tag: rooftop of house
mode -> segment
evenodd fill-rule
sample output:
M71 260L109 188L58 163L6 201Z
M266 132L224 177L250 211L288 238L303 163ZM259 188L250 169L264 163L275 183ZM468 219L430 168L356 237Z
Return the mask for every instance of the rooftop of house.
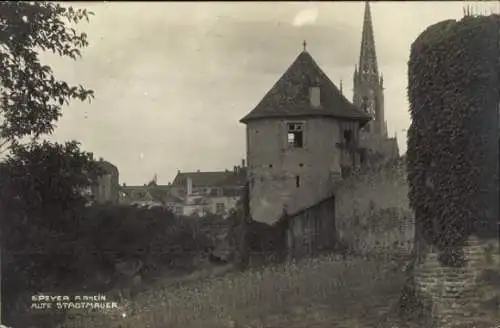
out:
M246 167L236 167L231 171L228 170L224 171L200 172L179 172L174 179L173 184L175 186L186 186L188 176L192 181L193 187L216 187L239 186L244 184L246 180Z
M363 125L370 120L370 116L350 102L334 84L322 70L309 53L304 49L297 58L252 111L239 121L245 124L254 119L273 118L304 117L305 116L328 117L360 121ZM310 99L309 88L313 86L318 86L320 95L320 106L313 106Z
M121 186L120 190L125 197L130 201L157 201L163 203L180 203L184 201L171 193L171 185L147 185L145 186Z

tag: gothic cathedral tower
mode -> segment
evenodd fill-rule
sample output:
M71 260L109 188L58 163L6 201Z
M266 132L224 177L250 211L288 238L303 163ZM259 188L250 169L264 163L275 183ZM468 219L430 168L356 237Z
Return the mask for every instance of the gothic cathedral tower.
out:
M353 80L353 103L359 108L363 109L372 117L372 121L366 125L362 132L365 138L370 139L374 137L378 139L387 139L387 131L384 113L384 97L383 78L378 69L371 12L369 2L365 1L365 6L359 64L355 69Z

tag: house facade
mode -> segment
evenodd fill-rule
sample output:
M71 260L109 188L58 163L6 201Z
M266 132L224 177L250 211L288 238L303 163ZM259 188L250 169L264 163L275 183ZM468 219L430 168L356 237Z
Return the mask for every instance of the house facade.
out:
M158 185L154 182L141 186L126 186L124 185L120 187L120 203L130 205L150 207L156 206L169 208L174 214L189 216L211 214L226 216L235 208L240 196L240 191L246 180L246 168L243 161L241 166L234 166L232 170L205 172L200 171L192 172L184 172L178 171L172 183L165 185Z
M201 215L209 213L224 216L228 215L231 210L235 209L240 196L241 190L246 181L246 176L247 168L243 160L241 166L234 166L232 170L205 172L198 171L194 172L178 172L172 183L172 194L184 199L182 215Z

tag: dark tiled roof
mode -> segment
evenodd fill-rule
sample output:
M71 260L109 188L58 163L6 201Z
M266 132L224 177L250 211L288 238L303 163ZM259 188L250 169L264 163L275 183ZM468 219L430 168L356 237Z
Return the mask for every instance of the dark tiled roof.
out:
M188 177L190 177L192 181L194 187L210 187L217 186L221 187L226 186L237 186L244 183L244 179L246 178L246 169L242 167L238 172L230 171L201 172L182 172L178 173L174 179L173 184L177 186L178 185L185 185Z
M216 184L216 186L220 187L233 186L243 186L245 183L247 179L247 171L246 167L242 167L244 168L239 168L237 172L224 172L226 173L225 178Z
M179 203L183 202L183 200L171 194L170 187L166 188L161 188L164 186L153 186L149 187L149 192L154 200L159 201L163 203Z
M156 185L152 186L121 186L120 190L128 196L129 200L134 201L142 201L149 200L158 201L163 203L172 202L182 202L181 199L171 194L171 186L167 185Z
M346 98L321 69L308 52L303 51L259 103L252 111L239 121L245 123L252 119L280 117L317 116L323 116L356 120L366 123L370 120L370 116L354 105ZM317 108L311 106L309 98L309 87L316 83L320 86L320 98L321 106Z
M143 187L143 189L135 188L137 189L125 189L121 186L120 191L122 192L126 195L129 201L152 201L153 199L152 195L150 193L146 187Z

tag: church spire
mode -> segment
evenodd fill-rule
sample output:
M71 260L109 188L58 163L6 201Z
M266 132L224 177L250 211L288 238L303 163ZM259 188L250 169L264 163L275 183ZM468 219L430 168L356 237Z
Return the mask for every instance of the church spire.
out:
M359 62L359 70L362 76L367 78L376 76L378 80L378 68L375 47L374 34L372 21L371 12L369 1L366 1L365 4L364 16L362 34L361 46Z

